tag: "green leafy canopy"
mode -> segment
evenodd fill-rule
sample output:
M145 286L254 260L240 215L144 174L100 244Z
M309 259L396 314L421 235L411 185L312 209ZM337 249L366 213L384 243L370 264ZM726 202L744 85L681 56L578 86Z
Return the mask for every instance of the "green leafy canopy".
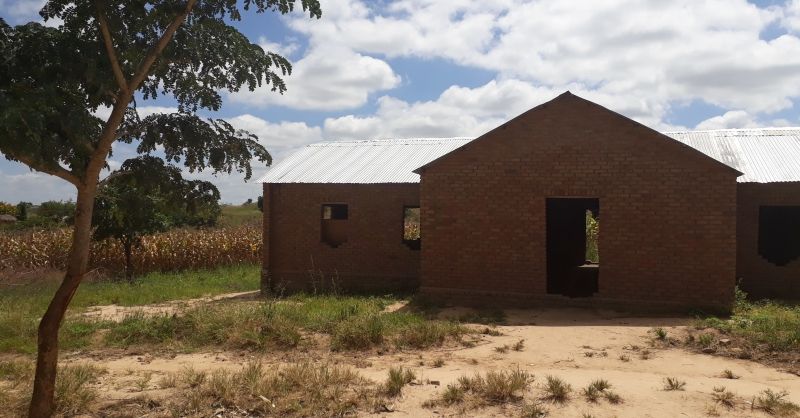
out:
M46 3L40 13L45 21L62 20L62 24L56 28L33 23L12 27L0 19L0 150L8 159L22 162L37 170L58 176L76 184L83 182L90 160L97 149L106 150L99 142L105 129L114 129L114 139L130 143L138 142L137 153L150 154L162 147L168 160L183 163L190 171L210 169L214 172L242 172L248 180L252 174L250 163L254 159L269 164L272 158L254 135L235 129L222 119L203 119L195 114L200 108L216 112L222 105L221 91L252 90L267 83L278 94L287 89L282 78L291 72L291 65L286 59L251 42L231 24L241 19L244 11L289 13L299 4L309 16L319 18L321 11L317 0L118 0L114 1L52 0ZM178 102L178 113L157 114L142 118L137 114L135 96L150 100L161 95L170 95ZM112 108L120 103L126 108L121 123L115 124L96 117L99 108ZM169 30L175 30L172 38L158 54L152 54ZM175 18L185 13L185 19L175 28ZM152 55L157 55L151 65L147 65Z

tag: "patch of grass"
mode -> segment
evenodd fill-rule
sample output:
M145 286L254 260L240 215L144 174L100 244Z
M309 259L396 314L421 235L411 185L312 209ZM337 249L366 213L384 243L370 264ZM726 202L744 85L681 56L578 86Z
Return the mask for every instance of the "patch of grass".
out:
M654 338L661 341L666 341L668 336L668 334L666 330L661 327L652 328L649 332L653 334Z
M728 391L724 386L721 387L714 387L713 389L712 398L716 404L720 404L724 406L729 409L735 408L736 399L736 395L732 392Z
M174 373L168 373L160 379L158 384L159 388L164 389L173 388L178 385L178 376Z
M786 399L789 394L785 391L776 392L770 389L765 390L755 397L752 403L753 408L761 410L770 415L783 416L796 416L800 410L800 406Z
M561 379L552 375L548 375L543 389L544 392L543 399L553 402L560 403L564 403L569 400L569 397L572 390L572 386Z
M624 362L630 362L630 356L626 354L621 354L618 359Z
M445 364L445 360L441 358L437 358L432 364L432 367L436 368L440 368L444 366Z
M283 416L296 417L319 416L342 416L353 415L358 411L367 411L380 396L371 384L349 368L324 364L300 363L277 368L267 368L258 363L251 363L236 371L217 370L201 380L193 379L194 387L182 381L170 397L155 405L145 406L143 410L131 410L130 405L122 405L123 410L108 410L108 416L115 416L123 414L129 416L153 415L162 416L214 416L220 408L246 411L249 416Z
M514 343L511 348L515 351L519 352L523 351L524 347L524 339L521 339Z
M639 355L640 359L645 360L651 359L652 357L652 353L651 351L647 349L644 349L640 351Z
M505 323L506 317L505 313L502 309L490 308L486 308L484 309L479 309L459 316L458 321L463 323L480 324L487 324L496 325Z
M58 369L55 387L55 395L56 413L60 416L72 416L93 413L98 394L95 386L99 377L105 370L89 365L79 365L61 365ZM33 362L15 361L0 363L0 397L2 408L0 414L8 413L12 416L22 416L30 401L33 376Z
M240 349L264 350L273 349L293 349L304 344L303 335L309 331L331 335L331 349L338 350L362 350L391 343L399 347L424 348L441 344L449 339L458 340L464 335L473 332L467 328L452 322L426 319L418 314L398 312L382 313L390 299L362 297L296 295L287 299L271 300L255 303L232 303L209 305L192 309L177 317L166 316L154 317L132 316L110 327L105 337L108 344L113 346L150 345L182 346L191 348L216 346Z
M739 376L729 369L725 369L722 373L722 377L728 379L739 379Z
M448 406L457 403L465 402L469 397L472 406L496 405L511 402L516 402L522 399L521 393L527 389L534 377L525 371L516 369L508 371L489 371L485 375L477 374L471 377L466 375L459 377L457 385L449 385L438 398L425 402L430 407L441 405Z
M623 402L623 400L621 396L615 392L608 390L607 390L603 392L604 399L605 398L609 403L614 404L619 404Z
M494 351L501 354L505 354L509 352L510 346L508 345L504 345L502 346L498 346L494 347Z
M593 403L598 401L601 397L605 398L612 403L621 403L621 397L617 394L610 391L611 385L606 379L598 379L591 382L587 387L582 389L582 394L587 401Z
M388 377L384 385L384 389L386 394L391 397L395 397L401 395L403 387L412 382L417 378L411 369L404 369L402 366L398 368L390 368Z
M681 391L685 390L686 382L674 377L666 377L664 380L663 390L668 391Z
M708 317L697 321L696 326L700 328L713 328L725 333L742 338L749 344L753 346L764 344L771 350L780 351L791 351L800 349L800 305L785 304L768 300L751 303L746 300L746 296L742 291L737 291L737 297L733 315L727 320L714 317Z
M221 215L219 221L220 225L236 226L254 224L260 223L263 215L254 202L250 204L234 205L222 205L221 210Z
M520 414L521 418L542 418L547 416L549 412L545 406L542 403L535 401L528 403L526 403L522 406Z
M60 345L62 349L78 349L89 346L93 333L112 324L88 320L71 314L82 312L87 306L116 304L126 306L135 306L235 292L257 290L260 282L260 269L256 266L235 266L211 270L148 274L138 278L134 284L117 281L105 281L85 282L79 288L70 306L67 318L61 328ZM45 280L35 280L27 284L10 287L0 287L0 352L26 353L31 354L36 352L37 324L59 284L60 277Z
M714 336L711 334L707 333L703 333L699 335L696 340L699 345L704 348L710 347L714 342Z
M481 334L492 336L501 336L503 335L501 331L500 331L495 328L485 327L481 332Z

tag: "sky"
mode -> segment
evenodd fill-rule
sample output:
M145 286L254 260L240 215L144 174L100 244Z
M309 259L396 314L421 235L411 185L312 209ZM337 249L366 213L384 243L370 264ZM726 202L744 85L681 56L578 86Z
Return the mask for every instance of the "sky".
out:
M509 119L568 90L660 131L785 126L800 126L800 0L594 0L586 3L567 0L321 0L323 15L318 21L296 12L286 16L248 14L234 25L252 41L270 51L279 53L292 60L294 72L286 78L288 89L282 97L266 88L223 95L226 101L219 113L199 112L204 116L222 118L257 135L277 161L306 144L324 140L464 136L478 136ZM29 170L26 166L0 158L0 201L15 202L75 199L74 187L62 180ZM186 176L214 181L226 203L241 203L260 194L259 178L268 168L255 163L253 179L245 183L241 175L190 173ZM0 0L0 14L10 25L40 20L37 13L43 0ZM175 110L175 102L161 97L154 101L138 101L140 114ZM113 169L135 153L128 145L116 144L109 165Z

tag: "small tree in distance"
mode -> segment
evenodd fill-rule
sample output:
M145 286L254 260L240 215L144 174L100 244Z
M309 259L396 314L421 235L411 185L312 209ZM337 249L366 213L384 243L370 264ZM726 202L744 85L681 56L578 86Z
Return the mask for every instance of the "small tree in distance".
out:
M211 182L183 180L179 168L166 164L159 158L146 156L126 161L118 171L101 185L95 204L93 220L95 240L114 238L119 240L125 259L125 275L129 282L133 282L133 270L132 259L133 249L141 246L143 236L172 228L186 225L201 226L214 224L220 213L219 202L220 193Z
M233 25L246 11L290 13L298 3L311 17L321 18L319 0L47 0L39 13L46 22L62 22L55 28L33 22L13 27L0 18L0 150L6 158L67 181L76 187L73 234L64 277L39 324L36 368L29 417L51 417L55 410L54 396L58 357L58 332L67 309L87 270L92 232L92 217L101 174L107 166L113 143L131 143L137 154L156 154L171 162L181 162L191 171L208 169L213 172L243 172L248 180L251 176L253 159L269 165L271 157L254 135L238 130L222 119L204 119L196 114L198 109L219 110L222 103L221 91L253 90L264 84L271 84L273 91L285 92L283 77L292 70L289 61L251 42ZM149 99L168 94L177 101L178 112L138 117L135 98ZM96 116L101 108L110 110L102 120Z

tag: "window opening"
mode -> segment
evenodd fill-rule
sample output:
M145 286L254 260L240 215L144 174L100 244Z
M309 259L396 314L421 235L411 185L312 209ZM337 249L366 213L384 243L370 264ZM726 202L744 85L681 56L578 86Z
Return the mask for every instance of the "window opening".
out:
M403 229L403 241L411 250L420 250L421 246L420 221L420 207L404 206Z
M348 241L348 205L344 204L322 204L321 229L321 241L335 248Z
M759 211L758 250L760 255L775 266L785 266L800 256L800 206L760 206Z

